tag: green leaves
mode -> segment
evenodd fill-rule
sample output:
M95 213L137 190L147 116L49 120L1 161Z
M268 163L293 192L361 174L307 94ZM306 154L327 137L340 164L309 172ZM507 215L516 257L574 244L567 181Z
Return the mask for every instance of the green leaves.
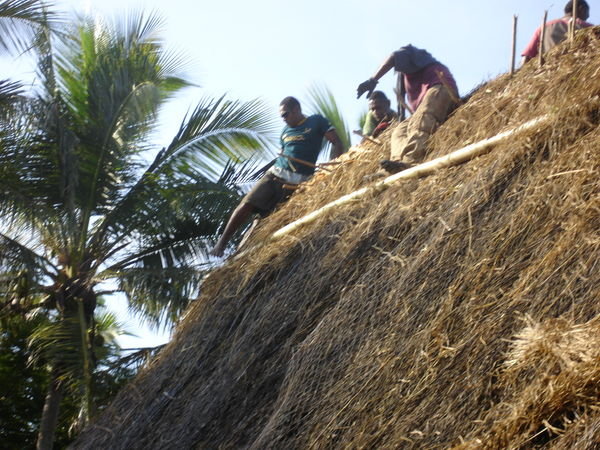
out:
M102 377L98 361L111 369L118 366L116 347L110 341L115 337L114 318L95 313L99 286L124 293L131 308L152 324L170 326L197 294L206 271L208 250L219 228L240 199L241 191L237 183L252 179L254 161L274 156L270 134L274 131L272 117L262 102L205 98L183 119L177 133L168 146L160 150L150 141L157 131L159 111L166 102L191 83L183 78L183 58L165 49L159 33L163 21L155 14L132 13L112 21L81 19L72 27L52 36L43 25L37 32L39 85L26 95L18 82L0 81L0 156L0 298L6 314L23 317L32 310L45 314L45 321L31 333L30 346L38 363L50 366L70 395L81 396L83 417L93 411L94 385ZM34 1L9 2L25 8L37 5ZM53 428L48 417L42 430Z
M327 87L315 85L309 89L309 106L316 112L327 118L335 130L342 143L344 149L348 149L351 145L351 141L350 132L333 96L331 92Z
M271 140L265 137L274 131L274 124L264 104L257 100L245 102L227 100L223 96L216 100L208 98L202 99L196 108L181 125L179 131L169 146L156 159L153 166L165 170L165 166L172 170L183 164L196 167L213 179L217 179L221 170L230 160L237 161L248 159L258 151L269 154Z

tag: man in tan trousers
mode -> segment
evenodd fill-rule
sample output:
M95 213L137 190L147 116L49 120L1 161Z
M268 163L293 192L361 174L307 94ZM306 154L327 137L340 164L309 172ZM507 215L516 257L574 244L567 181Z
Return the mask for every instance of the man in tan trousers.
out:
M395 173L422 162L426 155L427 141L431 135L446 119L456 106L458 99L458 90L454 79L448 68L432 57L427 51L408 45L392 53L384 62L372 78L360 84L357 89L357 98L367 91L369 97L377 85L378 80L392 68L401 73L405 86L407 103L412 113L410 118L398 124L392 133L390 158L380 161L382 175Z

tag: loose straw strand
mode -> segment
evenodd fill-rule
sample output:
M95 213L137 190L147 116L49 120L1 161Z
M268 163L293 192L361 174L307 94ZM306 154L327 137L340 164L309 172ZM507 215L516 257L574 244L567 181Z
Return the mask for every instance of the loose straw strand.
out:
M512 49L511 54L510 75L514 75L515 70L516 50L517 27L518 17L517 15L513 15L512 36Z

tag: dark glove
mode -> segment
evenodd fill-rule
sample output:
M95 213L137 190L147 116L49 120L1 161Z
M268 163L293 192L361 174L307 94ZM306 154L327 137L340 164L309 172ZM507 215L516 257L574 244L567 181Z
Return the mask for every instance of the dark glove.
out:
M378 81L373 78L371 78L359 84L359 85L357 89L357 98L360 98L363 93L368 92L367 97L368 99L372 93L377 85Z

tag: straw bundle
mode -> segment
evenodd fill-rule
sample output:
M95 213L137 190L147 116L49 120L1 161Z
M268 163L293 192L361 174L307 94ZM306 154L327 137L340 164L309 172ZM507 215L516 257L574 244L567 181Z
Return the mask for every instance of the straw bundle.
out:
M313 222L261 248L255 247L284 225L364 185L363 176L374 172L387 147L368 143L350 153L332 174L321 174L260 225L247 247L255 249L211 274L169 346L82 435L73 448L135 449L140 448L593 448L600 440L600 151L600 30L593 29L578 35L574 44L549 51L543 68L531 63L512 76L502 76L479 89L437 132L431 142L430 159L545 115L551 117L540 125L500 143L488 154L420 180L404 180L382 191L376 189L352 203L331 210Z

